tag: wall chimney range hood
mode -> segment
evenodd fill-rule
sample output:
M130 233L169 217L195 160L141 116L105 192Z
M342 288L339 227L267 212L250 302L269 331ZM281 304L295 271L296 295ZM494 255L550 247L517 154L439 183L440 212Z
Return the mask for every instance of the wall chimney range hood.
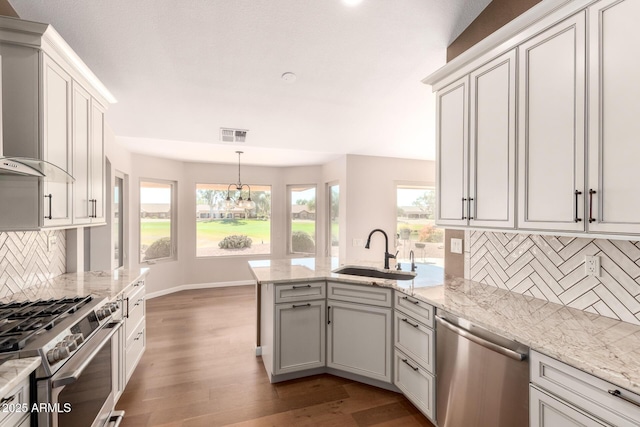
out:
M29 176L43 178L43 181L50 182L72 183L76 180L65 171L52 163L38 159L23 157L0 157L0 175L8 175Z

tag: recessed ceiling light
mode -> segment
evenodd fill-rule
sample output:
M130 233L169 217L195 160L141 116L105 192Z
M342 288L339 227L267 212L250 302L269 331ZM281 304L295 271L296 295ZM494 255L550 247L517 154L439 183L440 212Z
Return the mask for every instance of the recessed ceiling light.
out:
M364 0L343 0L343 3L347 5L348 6L353 7L358 5Z
M295 73L291 72L286 72L281 75L282 80L283 80L288 83L292 83L296 81L297 77Z

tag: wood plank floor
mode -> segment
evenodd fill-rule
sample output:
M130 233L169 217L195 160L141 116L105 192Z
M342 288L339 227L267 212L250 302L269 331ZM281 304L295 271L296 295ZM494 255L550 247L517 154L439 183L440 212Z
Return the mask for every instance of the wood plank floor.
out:
M251 286L237 287L185 291L149 300L147 304L147 350L115 408L127 411L121 427L157 426L172 427L206 427L233 425L242 426L421 426L434 427L403 395L329 375L322 375L276 384L269 383L260 357L255 357L255 288Z

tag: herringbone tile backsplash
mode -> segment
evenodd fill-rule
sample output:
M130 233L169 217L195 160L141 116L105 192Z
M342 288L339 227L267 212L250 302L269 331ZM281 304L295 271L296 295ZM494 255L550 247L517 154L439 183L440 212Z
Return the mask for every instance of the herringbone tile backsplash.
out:
M0 298L6 297L30 286L41 283L66 272L66 236L64 231L30 232L0 232ZM56 236L57 244L48 252L47 239L49 235Z
M544 236L523 234L471 231L466 234L469 247L467 276L472 280L591 312L640 325L640 242L582 238ZM584 265L586 255L600 255L601 267L600 277L586 275Z

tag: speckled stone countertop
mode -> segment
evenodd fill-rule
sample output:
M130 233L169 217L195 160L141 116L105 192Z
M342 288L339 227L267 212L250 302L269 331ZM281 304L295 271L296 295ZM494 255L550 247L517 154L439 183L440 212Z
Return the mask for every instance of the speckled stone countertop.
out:
M0 398L9 397L8 394L40 365L41 361L40 357L32 357L28 358L5 360L0 366Z
M421 287L420 270L414 280L401 281L385 280L336 274L331 271L338 267L337 260L316 258L253 261L249 263L254 276L259 283L283 283L322 279L393 288L415 298L473 322L495 333L522 343L537 351L548 355L640 395L640 326L627 323L542 300L503 290L492 286L458 278L445 280L442 285Z
M58 276L48 281L38 285L31 286L4 299L4 301L21 301L92 295L99 298L107 298L112 299L120 293L129 285L142 277L148 273L149 267L131 270L96 271L76 273L70 273Z

